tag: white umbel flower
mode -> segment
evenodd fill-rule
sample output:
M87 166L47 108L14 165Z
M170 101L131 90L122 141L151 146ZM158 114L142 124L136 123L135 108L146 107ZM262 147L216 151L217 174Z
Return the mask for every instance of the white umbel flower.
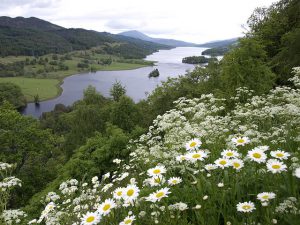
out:
M294 172L294 176L297 176L295 177L300 178L300 168L296 168Z

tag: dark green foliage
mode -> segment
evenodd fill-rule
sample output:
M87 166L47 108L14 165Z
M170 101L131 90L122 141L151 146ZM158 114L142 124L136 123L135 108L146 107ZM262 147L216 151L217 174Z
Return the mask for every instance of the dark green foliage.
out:
M254 90L256 94L262 94L267 92L273 87L275 79L275 75L267 65L267 55L263 45L258 41L253 38L244 38L240 40L239 47L234 49L229 53L225 55L221 63L222 72L221 73L221 78L220 80L223 86L223 91L226 93L225 96L233 96L237 87L246 87L250 89L250 90Z
M113 103L111 107L110 119L111 123L117 126L127 132L129 132L134 129L135 126L140 123L139 122L141 117L141 115L139 112L137 107L131 98L124 96L124 95L120 97L119 101Z
M153 77L157 77L161 74L159 74L159 70L158 69L154 69L154 70L150 72L148 76L149 78Z
M11 202L12 207L23 205L28 201L31 196L45 187L45 185L55 178L60 159L61 153L57 151L58 139L51 134L49 130L44 130L39 127L39 123L35 120L31 118L23 116L6 104L0 107L0 162L17 163L17 168L15 172L16 176L22 180L22 190L17 190L17 193L14 193Z
M217 60L214 58L208 58L204 56L189 56L191 57L186 57L182 59L182 63L195 64L204 64L209 62L213 60Z
M10 63L6 64L0 63L0 77L8 77L23 76L24 74L24 62L13 62L15 63Z
M220 56L225 55L228 51L229 53L230 47L228 46L224 47L221 47L211 48L203 51L201 54L204 55L216 56Z
M19 109L25 107L27 103L26 104L26 99L22 92L20 87L12 83L0 83L0 105L3 104L4 101L8 101L10 103L17 109Z
M274 72L279 75L277 78L277 84L281 85L284 84L288 84L288 80L290 77L292 68L300 65L299 48L300 8L300 0L282 0L267 8L260 8L256 9L248 21L248 24L251 29L249 36L258 40L262 43L269 59L269 64Z
M126 94L126 90L124 86L122 86L122 84L118 81L116 81L113 85L111 89L110 90L110 94L113 98L114 101L119 101L121 97L122 96Z

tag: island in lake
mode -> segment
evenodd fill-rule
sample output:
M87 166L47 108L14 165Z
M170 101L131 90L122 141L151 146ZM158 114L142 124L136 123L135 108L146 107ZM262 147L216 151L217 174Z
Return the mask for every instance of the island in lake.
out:
M186 57L182 59L182 63L193 64L203 64L208 63L212 61L217 61L217 59L215 58L208 58L204 56L188 56L190 57Z

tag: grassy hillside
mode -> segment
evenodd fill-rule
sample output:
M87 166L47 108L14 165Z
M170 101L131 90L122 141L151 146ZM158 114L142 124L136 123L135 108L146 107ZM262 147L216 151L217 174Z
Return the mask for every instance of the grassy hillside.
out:
M22 92L25 96L27 101L32 102L34 99L34 95L38 95L40 100L44 100L52 98L58 95L59 93L59 80L55 79L37 79L31 78L16 77L12 78L0 78L0 83L3 82L8 82L13 83L17 85L21 88Z

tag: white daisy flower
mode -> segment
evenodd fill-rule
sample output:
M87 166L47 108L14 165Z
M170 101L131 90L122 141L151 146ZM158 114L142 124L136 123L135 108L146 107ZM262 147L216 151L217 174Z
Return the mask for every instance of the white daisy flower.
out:
M194 151L196 152L191 152L186 155L186 159L192 162L201 161L202 161L206 158L208 157L207 153L203 151Z
M140 189L135 185L131 185L133 184L129 185L125 188L124 187L123 195L124 196L122 196L124 200L128 202L128 201L131 202L135 200L136 200L139 195Z
M269 146L258 146L253 149L258 149L264 151L264 152L268 150L269 150Z
M176 161L181 162L185 161L186 160L186 156L184 155L180 155L176 157Z
M276 159L272 159L268 160L266 165L267 165L268 172L269 171L273 173L279 173L283 171L286 171L287 167L285 164L280 161Z
M133 216L127 216L123 221L118 224L120 225L131 225L135 219L135 218L134 214Z
M215 160L215 164L219 167L223 169L226 167L230 166L230 160L226 158L218 158L220 159Z
M203 167L208 171L213 170L218 168L218 166L214 164L208 164Z
M284 160L289 159L287 158L291 155L289 153L281 150L275 150L277 151L272 151L270 152L271 156L278 159L282 159Z
M168 184L172 186L173 186L182 182L182 179L179 177L172 177L168 180Z
M257 199L263 202L269 201L270 199L274 199L276 195L275 193L271 192L261 192L263 193L259 193L257 196Z
M239 159L232 159L230 162L230 164L234 169L239 170L243 167L244 167L244 163L243 160Z
M99 223L101 218L99 214L95 213L87 212L81 219L81 225L92 225L97 224Z
M247 137L235 137L237 138L232 138L232 142L237 146L243 146L249 143L250 141L251 140Z
M259 149L254 149L249 151L248 152L247 157L252 161L254 161L258 163L262 163L266 161L267 157L268 156L264 153L265 152Z
M153 187L155 186L159 186L165 183L165 178L161 175L156 176L152 177L147 180L148 184Z
M112 211L110 210L116 207L115 201L112 199L107 199L102 203L101 203L97 211L98 213L99 211L100 215L104 215L104 216L110 213Z
M185 144L186 150L191 151L189 150L194 150L198 149L201 145L202 143L199 139L195 138L191 140Z
M221 155L225 158L235 158L239 157L239 153L237 151L233 150L223 150L221 153Z
M113 193L113 197L118 200L120 200L122 198L123 194L124 188L118 187L118 189L117 187Z
M154 176L162 175L162 174L166 173L166 170L164 166L157 166L155 167L150 169L149 168L147 172L149 176L153 177Z
M238 203L237 206L237 211L242 212L253 212L251 211L255 210L255 206L253 202L249 201L249 202Z
M148 201L155 202L159 201L163 198L168 197L168 194L172 193L170 191L169 193L169 188L165 188L161 189L149 195L146 199Z

